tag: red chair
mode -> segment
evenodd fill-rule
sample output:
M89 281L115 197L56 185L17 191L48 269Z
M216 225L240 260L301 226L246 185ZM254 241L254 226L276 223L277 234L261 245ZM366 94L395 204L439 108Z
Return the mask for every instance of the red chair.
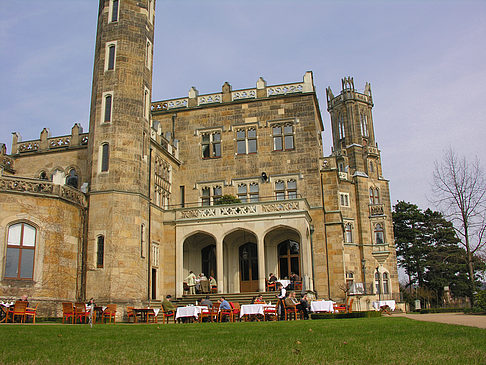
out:
M240 304L236 302L229 302L230 306L231 306L232 310L233 321L241 319L240 318Z
M210 321L212 321L212 316L211 309L207 308L203 308L200 313L198 319L199 319L199 323L202 323L204 317L205 318L209 318Z
M25 317L26 321L29 316L33 318L33 322L35 325L36 312L38 305L37 303L35 307L27 307L25 313Z
M276 306L270 306L268 307L264 307L264 321L270 321L277 320L277 311Z
M168 311L166 312L162 306L161 309L161 310L163 322L162 322L163 324L165 320L168 325L169 322L169 320L171 317L175 324L175 322L176 310Z
M218 320L218 322L222 322L224 316L228 316L230 322L233 322L233 309L219 309Z
M67 302L63 302L65 303L62 303L63 314L63 318L62 322L64 325L64 320L67 319L67 320L71 319L71 322L74 322L74 318L75 316L73 303Z
M79 319L80 322L86 323L89 316L89 312L86 309L86 305L87 304L78 302L79 303L75 303L74 308L74 324L76 324L76 320Z
M134 307L128 306L127 309L127 320L129 324L130 322L130 318L133 318L133 323L136 323L137 321L137 317L134 311Z
M117 305L115 304L108 304L106 308L103 312L102 317L102 321L107 318L109 319L109 323L111 323L112 318L113 320L114 325L116 322L116 313Z

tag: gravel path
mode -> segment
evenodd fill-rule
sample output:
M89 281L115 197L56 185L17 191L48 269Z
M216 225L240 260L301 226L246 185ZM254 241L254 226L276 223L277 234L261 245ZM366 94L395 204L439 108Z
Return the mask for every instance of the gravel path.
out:
M392 317L404 317L420 321L436 322L450 324L469 326L482 328L486 328L486 315L466 315L462 313L444 313L422 314L404 314L393 314Z

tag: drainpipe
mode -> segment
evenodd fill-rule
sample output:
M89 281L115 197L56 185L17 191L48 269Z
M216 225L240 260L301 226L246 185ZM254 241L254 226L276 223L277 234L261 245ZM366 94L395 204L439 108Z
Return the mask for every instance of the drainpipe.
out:
M311 253L311 260L312 278L312 286L313 290L315 290L314 277L314 258L313 239L313 234L315 230L315 229L314 225L310 225L310 235Z
M148 190L148 237L147 258L148 264L147 262L148 268L148 285L147 290L148 288L147 297L149 303L151 299L151 171L152 151L152 147L150 147L149 152L149 159Z
M89 197L87 200L87 207L81 207L82 227L82 238L81 269L81 278L80 289L78 293L80 300L84 302L86 299L87 283L86 285L87 280L86 275L87 277L87 263L88 229L88 223L89 201Z

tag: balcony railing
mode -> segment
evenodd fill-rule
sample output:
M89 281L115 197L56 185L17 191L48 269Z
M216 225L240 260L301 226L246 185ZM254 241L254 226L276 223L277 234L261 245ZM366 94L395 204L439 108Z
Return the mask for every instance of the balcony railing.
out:
M197 219L226 218L229 217L237 217L257 215L266 215L302 212L309 210L309 206L306 200L302 198L297 199L272 201L265 201L249 203L207 206L202 207L182 208L176 210L176 220Z
M369 205L369 208L370 216L380 216L384 215L384 204L371 204L373 205Z
M17 178L2 176L0 178L0 191L7 192L15 192L26 193L36 195L55 196L76 204L83 207L87 206L86 196L80 191L71 187L64 185L58 185L51 182L37 179Z

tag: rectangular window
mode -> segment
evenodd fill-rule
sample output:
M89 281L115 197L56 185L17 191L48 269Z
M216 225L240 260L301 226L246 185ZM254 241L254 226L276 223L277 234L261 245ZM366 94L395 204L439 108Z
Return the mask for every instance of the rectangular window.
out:
M276 200L295 199L297 198L297 184L296 180L292 179L285 181L280 180L275 182L275 190Z
M97 267L99 268L103 268L104 266L104 236L100 235L102 236L98 236L97 241Z
M150 93L147 87L144 91L143 108L143 115L146 120L149 120L150 118Z
M285 200L285 183L282 181L277 181L275 184L275 190L276 200Z
M180 186L180 196L181 208L184 208L185 206L185 186Z
M115 66L116 50L116 42L114 42L106 44L105 61L105 71L110 70L114 70Z
M202 206L209 206L211 203L211 198L210 193L211 191L209 187L206 187L202 189Z
M240 130L238 130L236 134L237 136L237 154L246 154L246 130L242 129Z
M274 151L281 151L285 150L286 151L295 149L294 131L294 127L292 123L287 123L282 125L275 125L272 127L272 131L274 146Z
M111 122L112 104L112 95L109 94L105 96L104 101L104 122L107 123Z
M237 154L251 154L257 152L257 140L256 129L252 127L247 129L238 129L236 134L237 146Z
M119 0L112 0L109 16L110 18L110 22L116 22L118 21L119 13Z
M350 205L349 198L349 194L347 193L339 193L340 203L341 206L344 207L349 207Z
M109 167L109 145L110 144L106 143L102 145L101 167L101 172L105 172L108 171Z
M221 157L221 134L218 130L217 132L207 133L203 133L201 142L202 150L202 158L204 159L213 158L217 158Z
M140 229L140 250L141 258L145 258L145 225L143 224L141 224Z
M238 185L238 197L242 203L246 203L247 201L247 185L245 184L242 184Z
M151 69L152 63L152 43L148 40L147 39L146 48L146 53L145 64L148 69Z
M249 190L250 198L250 202L258 202L259 200L259 184L257 183L251 183L250 186L250 192Z
M287 189L288 199L296 199L297 197L297 185L296 180L291 180L287 181Z
M221 199L222 195L222 187L220 186L214 186L212 187L203 187L202 190L201 200L202 206L209 206L214 204Z

